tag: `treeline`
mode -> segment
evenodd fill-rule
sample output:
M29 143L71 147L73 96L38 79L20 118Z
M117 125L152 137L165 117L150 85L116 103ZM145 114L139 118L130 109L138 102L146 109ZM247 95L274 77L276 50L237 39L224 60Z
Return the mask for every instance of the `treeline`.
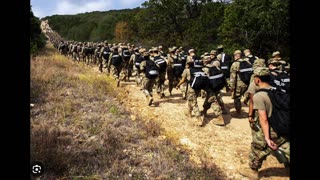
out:
M289 29L289 0L222 0L218 1L204 0L150 0L144 2L141 8L118 10L113 10L105 12L93 12L74 15L56 15L44 18L48 19L51 27L67 40L86 41L92 41L96 42L106 40L110 42L128 42L149 47L158 45L162 45L166 48L174 46L182 46L186 48L195 48L200 53L216 48L218 44L224 44L226 52L231 53L236 49L241 49L250 48L255 55L264 58L269 58L273 51L279 50L286 60L289 56L289 40L290 36Z
M35 17L30 7L30 51L31 55L36 54L39 50L40 49L44 47L46 42L46 38L44 34L41 31L40 25L40 21L38 17Z

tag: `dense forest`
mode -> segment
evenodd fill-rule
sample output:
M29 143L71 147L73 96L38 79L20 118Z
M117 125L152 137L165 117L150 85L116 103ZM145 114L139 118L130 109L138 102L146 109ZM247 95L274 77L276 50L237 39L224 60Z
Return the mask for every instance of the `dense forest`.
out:
M241 49L250 48L255 55L264 58L269 58L273 51L279 50L284 58L288 60L290 51L289 44L290 35L289 30L289 0L222 0L218 1L202 0L150 0L144 2L141 6L133 9L113 10L105 12L91 12L74 15L55 15L43 18L49 20L50 27L59 33L65 40L88 41L97 42L107 40L110 42L130 42L137 46L142 45L148 47L161 45L167 48L173 46L182 46L186 48L195 48L201 53L215 49L218 44L224 44L226 52L231 53L236 49Z

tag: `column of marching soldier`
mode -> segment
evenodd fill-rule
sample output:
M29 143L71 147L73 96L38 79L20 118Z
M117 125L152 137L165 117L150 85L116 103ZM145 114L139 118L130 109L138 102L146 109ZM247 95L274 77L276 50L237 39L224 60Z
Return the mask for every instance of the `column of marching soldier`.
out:
M279 83L274 79L274 83L268 80L266 87L280 87L284 91L289 92L290 78L290 64L282 59L279 51L272 52L272 58L267 61L251 54L250 49L241 50L235 50L232 57L225 53L223 45L217 46L216 50L212 50L199 56L195 49L190 49L186 52L183 47L171 46L165 54L162 45L148 49L141 47L137 47L133 44L127 43L115 43L111 44L106 41L98 43L88 42L65 41L55 32L46 26L47 31L45 33L54 46L62 54L76 62L81 62L98 66L100 71L114 77L117 82L117 86L120 86L121 81L129 81L129 77L134 77L137 86L140 87L146 98L146 105L151 106L154 100L153 91L157 93L159 98L164 98L172 96L172 89L181 90L181 98L187 100L187 107L185 114L189 117L195 116L201 123L200 127L204 127L208 122L207 110L211 108L216 116L212 121L215 125L221 126L225 125L224 115L229 113L224 104L221 91L225 88L225 95L231 95L234 102L234 107L238 116L242 113L242 98L244 104L249 105L248 119L252 128L254 123L260 125L262 129L266 126L259 123L259 118L263 119L258 106L261 100L258 96L254 99L254 93L264 93L256 91L260 88L264 88L265 82L263 76L277 76L279 73L284 80ZM280 136L276 138L271 134L275 132L270 127L270 132L252 130L253 139L249 161L250 168L246 167L239 171L242 175L256 178L258 175L258 170L261 166L262 162L271 152L279 147L284 149L290 154L289 138L280 139ZM203 111L199 110L197 100L198 96L204 98ZM270 111L271 100L266 100L267 107L261 107L261 110ZM168 80L168 85L164 85L166 80ZM271 113L267 111L268 119ZM167 96L164 90L168 90Z

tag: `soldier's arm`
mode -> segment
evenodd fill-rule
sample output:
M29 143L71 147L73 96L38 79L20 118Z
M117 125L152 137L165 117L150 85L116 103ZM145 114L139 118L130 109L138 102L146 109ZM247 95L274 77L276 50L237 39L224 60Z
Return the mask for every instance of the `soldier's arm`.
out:
M177 84L176 89L179 89L180 85L187 81L187 75L186 71L190 69L185 69L182 75L182 77L179 83Z
M132 64L135 57L135 54L132 54L130 57L129 64Z
M143 72L145 69L146 65L146 61L142 61L140 64L140 70Z
M107 67L108 66L109 69L111 65L111 61L113 53L111 53L109 57L108 63ZM100 54L101 54L101 53L100 52Z
M234 87L235 85L236 76L237 68L236 67L237 63L233 63L230 69L230 78L229 87L233 89L236 87Z
M186 83L186 77L182 77L182 78L178 84L177 83L176 89L179 89L180 85L184 83L185 81Z
M265 137L265 139L268 145L271 149L276 150L277 148L276 142L275 144L270 138L269 127L269 125L267 117L267 112L264 110L258 110L259 116L259 120L261 127L262 130Z

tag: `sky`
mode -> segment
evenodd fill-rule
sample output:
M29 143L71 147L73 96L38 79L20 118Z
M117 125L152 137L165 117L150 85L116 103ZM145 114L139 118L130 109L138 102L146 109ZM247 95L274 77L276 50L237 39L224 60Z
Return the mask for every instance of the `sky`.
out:
M146 1L147 0L32 0L30 1L32 8L32 10L35 16L41 18L57 14L60 15L71 14L75 14L96 11L105 11L119 9L125 9L129 8L130 9L135 8L141 6L142 3Z

